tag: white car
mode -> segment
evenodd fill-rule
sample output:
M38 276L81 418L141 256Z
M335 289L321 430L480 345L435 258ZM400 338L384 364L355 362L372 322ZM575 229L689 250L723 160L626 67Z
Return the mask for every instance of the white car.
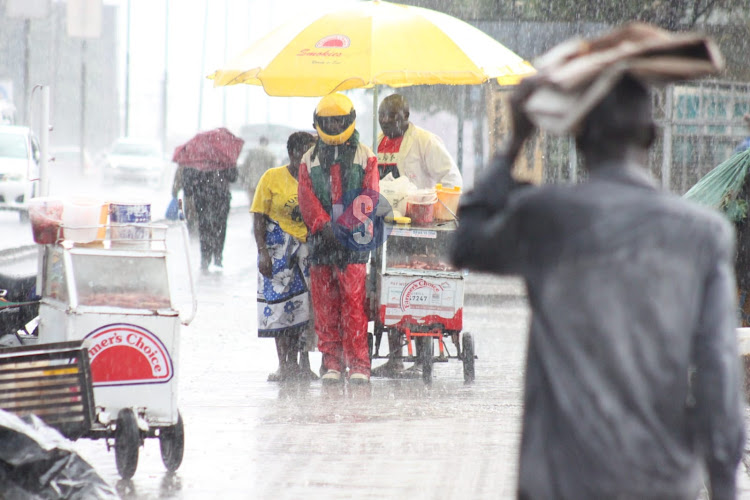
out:
M40 150L38 142L30 128L22 126L0 126L0 210L19 210L21 221L27 220L28 216L27 201L38 194L38 186Z
M167 172L167 162L164 158L159 143L133 138L121 138L116 141L112 149L106 156L103 174L105 182L110 183L117 181L141 182L156 186L161 185Z

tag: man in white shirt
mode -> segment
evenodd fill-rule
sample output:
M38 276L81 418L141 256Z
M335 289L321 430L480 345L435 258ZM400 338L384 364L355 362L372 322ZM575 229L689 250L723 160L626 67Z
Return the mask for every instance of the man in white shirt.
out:
M405 175L418 189L434 188L437 183L447 187L462 186L462 175L439 137L409 122L409 106L407 101L401 94L392 94L384 99L379 108L379 122L382 132L379 137L377 151L379 173L381 180L390 173L395 179ZM404 376L404 366L400 357L390 358L385 364L372 370L372 376L389 377ZM400 333L391 331L389 335L389 353L402 353ZM417 371L421 366L416 362L412 368ZM412 376L419 376L416 371Z
M420 189L434 187L438 182L447 187L462 186L462 179L460 171L439 137L409 122L409 104L402 95L394 94L384 98L379 108L379 121L382 132L378 139L377 157L381 179L390 172L395 179L402 175L407 177Z

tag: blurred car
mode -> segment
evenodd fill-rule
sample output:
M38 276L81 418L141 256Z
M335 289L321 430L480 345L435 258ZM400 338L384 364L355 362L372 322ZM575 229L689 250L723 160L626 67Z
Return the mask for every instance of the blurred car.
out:
M154 186L160 186L168 172L168 163L164 158L161 148L158 143L152 141L132 138L120 138L114 144L112 148L105 158L103 176L105 182L110 183L117 181L126 181L147 183Z
M40 151L38 140L29 127L19 126L0 126L0 210L18 210L22 221L28 218L27 204L28 200L36 195L39 188L38 183Z
M66 173L83 174L91 174L94 170L94 162L88 150L84 148L82 156L80 146L63 146L52 149L51 155L53 162L50 167L55 170L62 171Z

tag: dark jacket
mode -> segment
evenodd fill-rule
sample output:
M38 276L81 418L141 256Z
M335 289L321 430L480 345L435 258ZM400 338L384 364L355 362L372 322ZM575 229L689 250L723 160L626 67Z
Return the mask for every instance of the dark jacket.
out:
M735 283L733 272L733 229L719 214L658 190L644 169L636 165L610 164L591 171L587 183L520 188L509 179L507 158L499 157L491 174L475 184L479 187L462 201L452 257L458 266L501 274L519 274L525 280L532 313L528 350L518 491L533 499L695 499L700 488L702 465L707 465L715 498L734 498L735 471L744 445L743 405L736 340Z
M222 199L231 198L230 193L230 183L235 182L238 176L238 171L236 167L231 167L226 169L206 171L188 167L183 169L182 178L182 186L186 196L196 196L199 200Z

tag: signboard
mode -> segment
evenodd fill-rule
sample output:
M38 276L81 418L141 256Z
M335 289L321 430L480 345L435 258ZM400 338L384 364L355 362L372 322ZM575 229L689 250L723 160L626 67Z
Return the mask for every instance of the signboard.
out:
M100 38L102 30L102 0L67 0L67 33L69 37L82 38Z
M462 323L463 295L463 279L455 278L406 275L384 275L381 282L380 305L380 314L382 323L387 326L395 326L404 322L416 324L425 324L440 323L448 330L460 330Z
M94 387L118 385L158 384L167 382L173 377L174 371L172 360L167 349L158 337L148 330L137 325L124 323L115 323L98 328L85 337L89 353L92 377Z

